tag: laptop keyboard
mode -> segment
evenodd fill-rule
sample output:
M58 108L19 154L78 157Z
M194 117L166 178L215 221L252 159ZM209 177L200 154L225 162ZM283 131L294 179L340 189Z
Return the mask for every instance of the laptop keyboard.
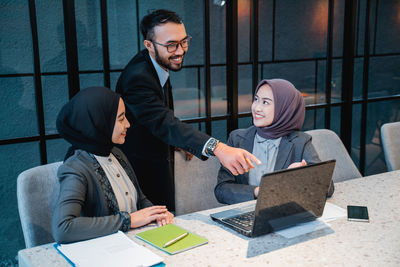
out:
M241 228L242 227L247 228L251 228L253 225L255 211L251 211L251 212L246 213L233 217L225 219L223 219L223 221L229 224L235 225Z

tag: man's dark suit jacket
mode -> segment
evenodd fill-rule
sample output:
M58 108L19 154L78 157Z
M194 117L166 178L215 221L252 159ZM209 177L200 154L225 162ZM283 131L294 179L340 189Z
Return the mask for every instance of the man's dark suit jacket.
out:
M291 163L299 162L303 159L309 164L320 162L319 157L312 144L310 135L299 131L294 131L285 136L282 137L279 147L274 170L279 170L288 168ZM252 200L254 200L254 190L256 186L249 185L249 172L234 177L225 167L221 166L218 175L218 181L214 191L216 197L219 202L227 204L232 204ZM246 129L240 129L232 131L227 142L229 146L242 148L252 153L253 149L254 140L256 133L256 126L252 126ZM334 190L334 186L332 181L329 191L328 196L332 195Z
M126 105L126 115L131 125L127 132L126 141L121 147L133 166L141 188L146 196L155 204L167 205L167 209L174 210L175 204L174 196L173 151L171 146L181 148L202 159L202 149L210 136L197 130L190 125L182 122L174 116L174 111L165 105L163 91L156 71L153 65L147 50L141 50L126 66L119 78L115 91L121 95Z

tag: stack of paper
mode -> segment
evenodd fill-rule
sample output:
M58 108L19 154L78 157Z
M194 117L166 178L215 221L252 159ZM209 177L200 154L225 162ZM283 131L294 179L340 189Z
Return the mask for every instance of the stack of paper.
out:
M146 248L137 244L120 231L114 234L85 241L68 244L54 244L55 248L67 259L72 266L86 266L90 267L95 266L145 266L151 266L157 264L162 263L163 259Z

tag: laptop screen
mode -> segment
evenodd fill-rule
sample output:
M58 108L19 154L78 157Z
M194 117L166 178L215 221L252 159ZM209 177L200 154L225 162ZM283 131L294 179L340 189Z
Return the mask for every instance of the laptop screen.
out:
M322 215L326 200L326 196L330 185L335 164L335 160L331 160L302 167L284 170L271 173L265 174L261 180L259 193L256 206L256 219L253 231L257 232L258 228L263 228L264 232L266 227L265 222L268 221L268 225L269 231L274 231L294 225L300 222L311 220Z

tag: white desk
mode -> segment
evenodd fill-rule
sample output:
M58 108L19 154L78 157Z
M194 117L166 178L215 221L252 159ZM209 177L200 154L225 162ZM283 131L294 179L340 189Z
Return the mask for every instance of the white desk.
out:
M136 231L129 232L128 236L163 257L167 266L260 266L268 264L275 266L295 265L300 266L380 266L400 266L400 170L351 180L335 184L335 193L329 201L343 208L349 204L369 206L370 223L358 222L350 222L345 218L339 219L329 223L332 227L291 239L287 239L273 233L253 239L242 236L233 231L214 222L210 219L209 214L228 208L226 206L176 217L176 224L188 229L205 237L209 240L208 244L176 255L170 256L139 240L134 237ZM20 266L70 266L52 247L50 243L42 246L21 250L18 254Z

